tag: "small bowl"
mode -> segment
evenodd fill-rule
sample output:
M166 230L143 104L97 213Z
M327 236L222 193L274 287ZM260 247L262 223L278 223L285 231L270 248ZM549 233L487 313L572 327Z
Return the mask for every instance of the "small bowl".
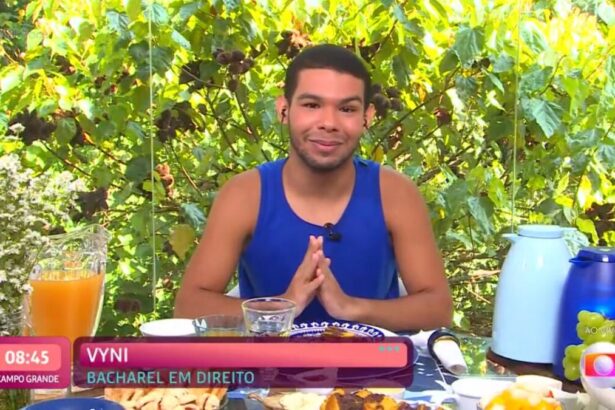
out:
M170 318L172 319L163 319L149 322L142 324L139 328L143 336L162 337L172 337L193 336L197 336L191 319Z
M468 377L466 378L461 378L452 383L451 387L454 393L453 397L457 405L457 409L462 410L476 410L483 401L488 403L492 397L504 390L513 384L512 380L501 378Z
M30 405L21 410L100 410L124 410L123 406L115 402L100 398L74 397L62 398L42 401Z

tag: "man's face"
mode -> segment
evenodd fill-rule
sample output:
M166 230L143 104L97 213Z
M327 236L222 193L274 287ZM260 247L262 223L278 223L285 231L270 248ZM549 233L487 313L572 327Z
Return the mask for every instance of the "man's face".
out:
M304 69L299 72L297 86L287 111L292 151L309 167L316 171L324 172L334 170L351 158L357 147L365 125L371 121L372 110L364 111L364 85L362 80L351 75L328 69Z

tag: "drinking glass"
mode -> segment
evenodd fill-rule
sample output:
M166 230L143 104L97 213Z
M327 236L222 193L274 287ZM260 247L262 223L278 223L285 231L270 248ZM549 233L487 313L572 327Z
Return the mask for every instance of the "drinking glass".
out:
M240 316L220 315L210 315L197 318L192 321L197 335L209 337L239 337L245 335L244 319Z
M275 336L286 337L290 335L296 309L295 303L288 299L273 297L265 297L261 298L248 299L242 303L242 307L246 329L249 334L253 336Z

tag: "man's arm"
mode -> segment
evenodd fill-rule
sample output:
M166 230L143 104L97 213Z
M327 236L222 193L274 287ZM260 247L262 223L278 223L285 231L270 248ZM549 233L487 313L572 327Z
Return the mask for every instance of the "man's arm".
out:
M385 216L392 238L399 274L408 292L408 296L386 300L375 300L350 297L343 292L328 267L329 261L324 259L319 263L320 272L325 276L325 280L319 292L319 297L329 314L341 320L349 320L376 325L392 330L430 329L450 325L452 318L452 300L442 261L434 238L427 208L416 186L406 177L392 170L382 168L381 173L381 193Z
M241 299L225 296L224 291L236 268L239 257L254 228L258 213L260 197L260 178L257 170L252 170L236 176L227 182L220 191L211 209L203 235L188 265L175 301L175 317L187 317L191 318L209 314L222 314L241 315Z

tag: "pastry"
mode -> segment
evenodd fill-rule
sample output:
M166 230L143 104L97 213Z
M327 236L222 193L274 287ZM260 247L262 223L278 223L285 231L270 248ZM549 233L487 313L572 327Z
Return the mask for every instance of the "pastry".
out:
M213 387L211 388L105 388L104 397L109 400L117 402L127 410L219 410L221 401L226 393L227 389L222 387Z

